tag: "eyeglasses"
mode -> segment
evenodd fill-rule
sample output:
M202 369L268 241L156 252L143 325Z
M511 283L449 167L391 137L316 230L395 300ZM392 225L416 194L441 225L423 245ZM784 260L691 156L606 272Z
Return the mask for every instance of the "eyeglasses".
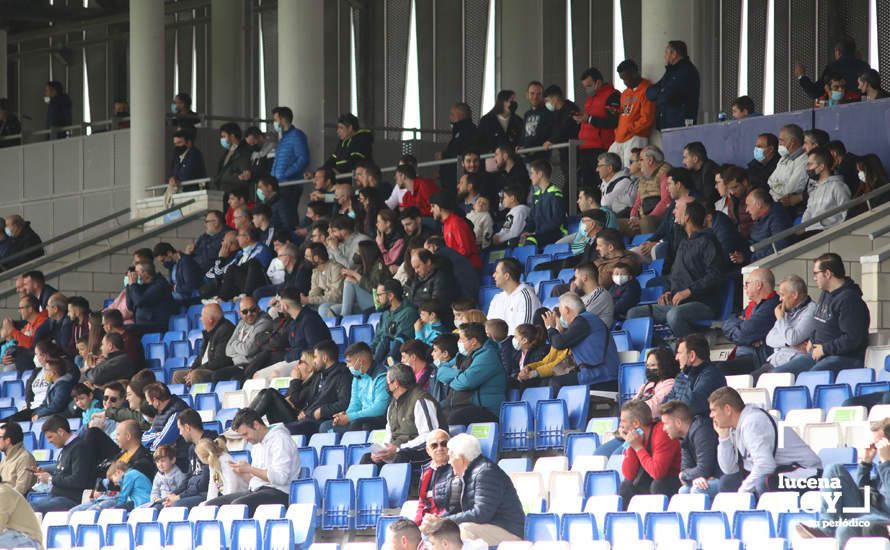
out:
M212 219L205 219L204 222L206 224L213 223L217 221L218 220Z
M442 440L438 441L435 441L428 444L428 446L432 449L443 448L447 447L448 440Z
M247 315L252 313L256 313L259 309L256 307L251 307L253 308L248 308L240 310L241 314L243 315Z
M824 273L825 270L814 270L812 273L814 277L821 273Z

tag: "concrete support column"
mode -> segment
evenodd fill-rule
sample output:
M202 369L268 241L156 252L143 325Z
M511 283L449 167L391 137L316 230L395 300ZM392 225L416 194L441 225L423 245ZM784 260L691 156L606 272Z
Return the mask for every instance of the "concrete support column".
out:
M130 107L131 115L130 148L130 195L131 217L137 217L136 202L147 195L146 188L164 184L165 160L164 150L165 140L164 117L159 115L167 110L165 105L167 98L164 88L165 76L164 72L165 14L163 0L142 0L129 3L130 22Z
M530 80L543 80L543 4L542 0L512 0L500 3L501 9L497 15L500 40L500 50L495 54L500 56L500 80L495 90L510 89L516 92L519 105L518 113L524 112L529 107L525 100L526 86Z
M294 126L304 131L309 141L311 159L310 167L320 165L324 159L324 109L321 103L324 99L324 70L326 56L324 50L324 0L290 0L278 3L277 15L278 27L278 105L291 107L294 113Z
M244 99L245 85L249 80L240 76L244 64L244 18L245 12L243 0L212 0L211 5L210 46L210 104L206 112L211 114L235 117L244 116ZM213 127L221 125L223 121L215 120L210 122Z
M8 68L7 49L8 45L7 40L7 31L0 29L0 97L8 97L8 85L7 78Z

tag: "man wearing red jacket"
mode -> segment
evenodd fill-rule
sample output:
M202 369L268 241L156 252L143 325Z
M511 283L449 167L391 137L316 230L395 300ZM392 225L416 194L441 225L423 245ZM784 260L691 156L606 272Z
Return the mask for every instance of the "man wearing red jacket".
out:
M456 214L455 198L446 192L439 192L430 197L430 202L433 218L442 224L442 232L446 246L453 249L467 258L476 270L481 270L482 264L478 248L473 231L466 219Z
M435 193L439 192L439 187L431 180L417 177L415 167L406 163L398 166L395 172L395 181L399 188L406 191L400 204L400 209L403 210L412 206L417 207L423 217L431 217L430 202L430 197Z
M681 465L681 452L679 442L670 439L664 431L661 422L652 418L652 411L648 404L637 399L626 402L621 409L619 431L624 437L626 447L622 469L625 479L620 486L619 491L625 510L634 495L661 494L668 496L676 494L680 486L679 474Z
M601 181L596 169L598 155L607 151L614 141L615 129L618 125L620 111L621 95L610 83L606 82L598 69L591 67L582 72L580 80L588 96L585 103L583 112L574 114L573 118L580 126L578 137L581 142L578 153L579 173L584 185L600 185Z

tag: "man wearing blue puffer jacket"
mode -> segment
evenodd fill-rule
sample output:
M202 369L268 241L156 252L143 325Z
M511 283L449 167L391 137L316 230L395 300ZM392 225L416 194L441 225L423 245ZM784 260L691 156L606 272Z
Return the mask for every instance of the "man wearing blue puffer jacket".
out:
M350 402L346 410L334 414L331 420L323 422L319 428L319 432L334 431L340 433L348 431L383 429L387 424L386 413L391 398L386 374L387 370L385 364L374 364L371 349L365 342L358 342L348 347L345 352L346 364L353 377Z
M501 363L498 345L487 337L484 325L480 323L465 323L460 326L458 344L459 357L453 366L441 365L437 368L436 379L450 388L449 398L446 403L449 410L448 423L467 425L478 422L498 422L500 407L504 399L506 388L506 375Z
M292 126L293 120L293 112L289 107L279 106L272 109L272 113L275 129L280 132L280 136L271 173L280 182L284 182L299 179L309 165L310 155L307 137L303 131ZM296 208L299 204L303 185L288 186L287 193L282 193L288 196L288 202Z
M549 311L543 317L552 348L559 350L570 349L574 361L578 368L570 373L553 377L550 382L551 391L557 395L561 387L580 384L585 385L598 384L617 381L619 363L617 349L608 327L594 314L587 312L583 302L577 294L566 292L559 298L559 317L555 312Z

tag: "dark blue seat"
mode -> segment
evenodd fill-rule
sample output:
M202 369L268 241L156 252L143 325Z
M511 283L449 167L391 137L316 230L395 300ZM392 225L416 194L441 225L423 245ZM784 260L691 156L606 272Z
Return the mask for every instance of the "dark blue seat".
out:
M641 362L635 362L633 363L624 363L619 366L618 380L619 390L619 400L621 403L634 398L637 394L640 387L646 380L645 363Z
M322 530L347 530L352 528L353 524L351 513L355 500L355 491L352 481L347 479L330 479L325 483L322 514Z
M569 433L566 437L565 451L570 467L571 467L576 457L584 455L592 455L596 449L600 444L600 440L598 434L586 432L580 433Z
M804 386L780 386L773 389L773 408L779 410L783 419L789 410L810 408L810 394L808 389Z
M503 402L500 411L499 425L502 427L500 447L502 451L528 451L530 447L529 433L533 431L533 412L528 402L521 401L519 402Z
M654 323L652 317L640 317L625 320L622 325L622 330L627 332L630 338L631 344L631 349L642 351L651 347Z
M600 471L590 471L585 474L584 485L584 495L585 499L591 496L614 495L618 494L619 482L618 472L611 470L602 470Z
M841 406L843 402L853 396L849 385L837 383L828 385L819 385L815 388L814 397L814 404L816 408L820 408L827 414L831 407Z
M378 518L382 515L383 511L387 506L388 498L388 494L386 480L382 478L377 477L369 478L359 479L356 488L355 521L355 529L367 529L376 526Z
M565 448L564 435L569 426L568 413L565 402L560 399L539 401L536 406L535 425L535 450L560 449Z
M569 427L574 430L583 430L586 424L589 411L590 394L588 386L584 385L576 385L574 386L564 386L558 391L557 399L561 399L565 402L569 417Z
M388 492L388 508L400 508L408 498L409 489L411 477L411 465L407 463L400 463L398 464L384 464L380 471L380 477L385 479Z
M559 541L560 523L558 514L544 513L530 513L526 515L525 524L525 540L533 542L544 541Z

